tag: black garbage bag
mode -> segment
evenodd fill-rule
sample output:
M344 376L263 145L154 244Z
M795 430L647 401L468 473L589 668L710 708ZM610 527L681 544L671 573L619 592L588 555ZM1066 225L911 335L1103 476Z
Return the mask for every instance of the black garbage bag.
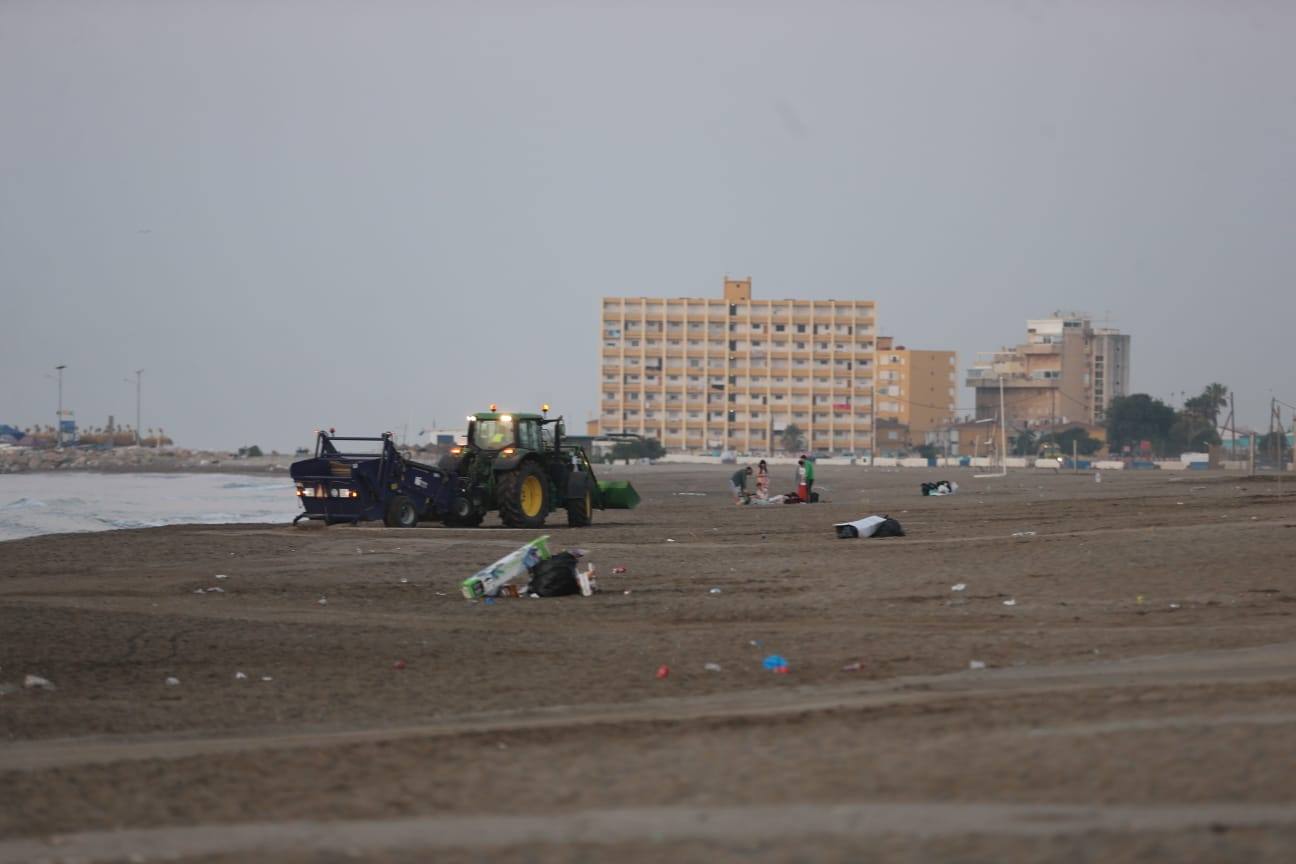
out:
M563 596L581 593L576 574L577 558L566 551L540 561L531 571L531 578L525 589L524 593L547 597Z
M883 522L879 524L872 537L892 537L905 536L905 533L900 523L896 520L889 516L884 516Z

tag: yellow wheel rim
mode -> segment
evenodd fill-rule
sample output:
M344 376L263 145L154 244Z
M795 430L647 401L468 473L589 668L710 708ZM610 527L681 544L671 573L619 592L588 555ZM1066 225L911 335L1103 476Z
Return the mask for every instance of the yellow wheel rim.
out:
M534 517L540 514L543 501L543 491L540 480L532 474L524 479L521 490L521 510L526 517Z
M588 517L592 512L592 498L591 494L588 490L585 499L585 506L584 515Z

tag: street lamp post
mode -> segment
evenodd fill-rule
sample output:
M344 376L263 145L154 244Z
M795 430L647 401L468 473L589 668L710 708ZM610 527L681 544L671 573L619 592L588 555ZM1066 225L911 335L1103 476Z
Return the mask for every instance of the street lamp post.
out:
M134 372L136 379L136 406L137 410L136 435L136 447L142 446L141 429L141 382L143 369L139 369Z
M63 371L66 367L66 364L60 364L55 367L58 374L58 408L56 430L57 428L57 445L60 450L63 446L63 405L62 401L63 383Z

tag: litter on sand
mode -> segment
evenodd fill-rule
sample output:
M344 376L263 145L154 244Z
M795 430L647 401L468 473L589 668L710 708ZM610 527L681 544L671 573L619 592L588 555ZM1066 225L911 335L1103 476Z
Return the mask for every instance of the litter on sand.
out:
M1003 601L1003 605L1011 607L1017 605L1017 601L1011 598Z
M959 582L952 586L950 590L953 592L961 592L967 588L966 583Z
M576 572L576 577L581 595L587 597L591 596L598 590L595 578L595 568L593 564L588 564L586 570Z
M926 482L922 483L920 488L922 496L941 496L954 494L958 489L958 484L954 482L942 480L934 482Z
M722 593L722 589L717 587L709 589L709 594L717 595Z
M670 673L669 667L665 665L660 665L655 672L655 677L659 679L664 679L668 677Z
M234 675L234 680L247 680L248 676L244 672L240 671L236 671Z
M773 654L765 657L762 664L765 669L776 672L782 671L787 672L788 664L786 659L779 655Z
M1015 532L1011 535L1014 537L1031 537L1036 536L1036 531L1021 531L1019 532Z
M165 682L166 686L174 687L179 685L180 683L179 679L175 677L166 677Z
M984 661L976 660L971 660L969 663L969 670L982 670L986 668L986 664Z
M862 668L862 663L858 661L849 663L841 667L843 671L860 671Z
M553 597L580 594L584 596L590 596L598 590L595 578L595 568L593 564L587 564L585 570L578 572L576 556L569 552L562 552L537 562L530 571L530 579L520 592L530 597Z
M56 689L52 682L47 679L37 675L29 674L24 677L23 687L30 689L39 689L52 690Z
M461 583L461 591L466 600L497 596L505 585L515 582L520 582L531 575L533 569L541 562L551 557L547 544L548 534L527 543L479 571ZM572 561L574 566L574 556L564 553Z
M836 523L834 527L838 538L843 539L904 536L905 532L898 521L888 516L878 516L874 515L850 522Z
M704 670L711 672L718 672L722 671L722 666L718 663L712 662L708 662L704 664Z

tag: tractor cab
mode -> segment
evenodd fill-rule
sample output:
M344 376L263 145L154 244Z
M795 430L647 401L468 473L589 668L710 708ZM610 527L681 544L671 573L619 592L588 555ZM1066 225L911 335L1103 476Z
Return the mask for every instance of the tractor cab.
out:
M468 447L476 450L507 455L502 452L510 449L536 451L545 449L541 429L545 420L540 415L487 412L470 416L467 437Z

